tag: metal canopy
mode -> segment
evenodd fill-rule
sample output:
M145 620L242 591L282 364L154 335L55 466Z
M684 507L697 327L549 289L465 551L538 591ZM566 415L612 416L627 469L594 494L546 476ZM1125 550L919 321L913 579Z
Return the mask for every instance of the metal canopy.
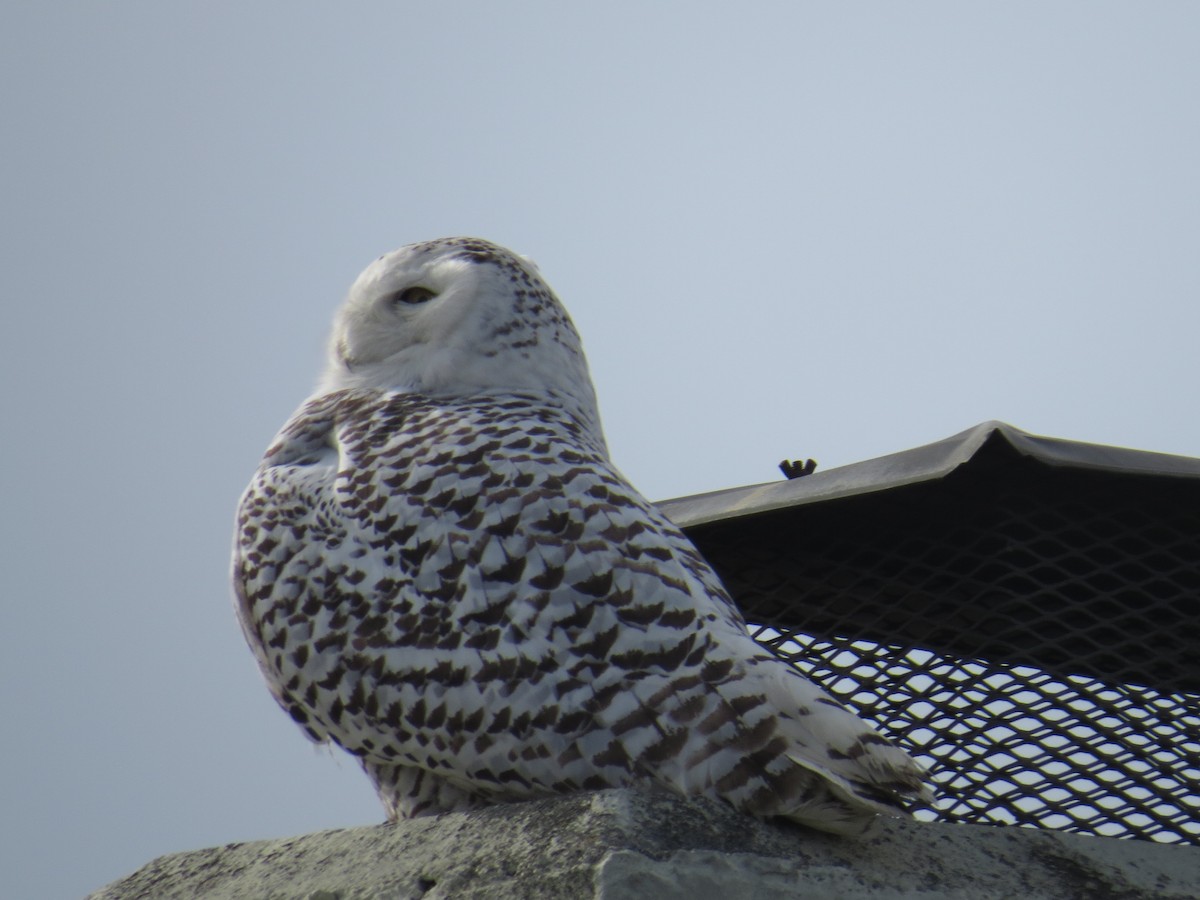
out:
M943 441L800 478L668 501L659 506L686 531L729 588L759 640L889 734L928 766L941 796L938 808L918 815L956 822L1034 825L1083 833L1200 843L1200 459L1038 437L999 422L986 422Z
M660 502L658 506L677 524L685 529L717 520L753 515L785 508L883 490L945 477L960 466L969 465L985 446L1001 440L1020 455L1053 466L1127 474L1200 479L1200 459L1033 435L1001 421L986 421L940 441L885 456L814 473L806 477L718 491Z

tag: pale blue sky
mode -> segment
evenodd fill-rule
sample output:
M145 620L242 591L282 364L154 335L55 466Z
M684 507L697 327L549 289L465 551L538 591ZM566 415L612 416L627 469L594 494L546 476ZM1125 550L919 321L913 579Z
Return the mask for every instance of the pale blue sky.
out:
M584 334L616 463L653 499L776 479L779 459L812 455L826 468L934 441L990 417L1054 436L1200 456L1200 424L1194 414L1200 303L1200 6L1186 2L832 3L147 3L9 2L0 14L0 89L4 404L2 556L3 604L0 896L77 897L165 852L381 821L381 808L352 760L314 751L268 696L234 622L225 573L234 504L269 439L315 381L327 321L355 274L378 254L410 241L452 234L483 235L536 258Z

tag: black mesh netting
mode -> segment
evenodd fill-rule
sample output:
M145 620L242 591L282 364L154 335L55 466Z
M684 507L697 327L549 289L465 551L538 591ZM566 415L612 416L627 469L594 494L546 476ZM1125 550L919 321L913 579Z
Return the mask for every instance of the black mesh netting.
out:
M908 749L929 768L939 801L917 817L952 822L1030 825L1088 834L1200 844L1200 481L1057 469L995 451L939 481L698 526L688 532L725 579L759 638Z

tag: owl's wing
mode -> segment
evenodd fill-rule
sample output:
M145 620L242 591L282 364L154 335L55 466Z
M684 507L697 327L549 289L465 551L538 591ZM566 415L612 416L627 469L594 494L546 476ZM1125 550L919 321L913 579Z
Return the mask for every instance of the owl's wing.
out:
M412 396L350 391L314 400L289 423L257 473L241 504L235 566L243 624L278 701L314 739L332 739L371 766L416 767L469 791L505 799L658 780L689 794L720 795L745 811L804 819L803 810L827 801L869 817L914 776L906 756L751 639L728 595L690 542L565 423L528 402L439 404Z

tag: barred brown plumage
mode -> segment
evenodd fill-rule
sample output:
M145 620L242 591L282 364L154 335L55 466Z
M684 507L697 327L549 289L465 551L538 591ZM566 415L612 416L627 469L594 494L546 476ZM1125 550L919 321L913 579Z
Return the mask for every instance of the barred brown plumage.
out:
M751 638L733 601L693 545L622 477L609 460L583 351L571 320L531 263L479 239L447 239L404 247L368 266L337 316L326 377L269 448L239 506L233 573L240 621L275 698L314 741L333 741L360 759L392 819L574 791L652 782L686 795L715 796L752 815L778 816L833 832L860 833L879 813L900 814L907 798L924 795L923 774L913 760Z

